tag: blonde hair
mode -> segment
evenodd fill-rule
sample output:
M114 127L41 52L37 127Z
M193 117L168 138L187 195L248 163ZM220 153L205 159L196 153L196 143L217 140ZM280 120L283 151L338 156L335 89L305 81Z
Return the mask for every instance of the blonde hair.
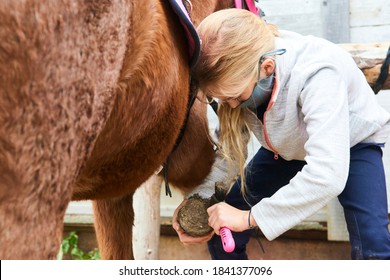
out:
M259 62L261 55L275 48L274 39L278 34L276 26L268 24L259 17L248 11L240 9L225 9L214 13L205 18L200 24L197 29L202 42L199 60L193 70L193 76L199 89L206 95L212 97L236 97L241 94L251 81L258 76ZM249 138L249 130L243 118L243 111L239 108L232 109L228 104L221 103L218 109L218 114L220 125L219 150L229 165L230 178L234 178L237 174L241 176L241 192L246 196L244 167L247 155L246 151Z

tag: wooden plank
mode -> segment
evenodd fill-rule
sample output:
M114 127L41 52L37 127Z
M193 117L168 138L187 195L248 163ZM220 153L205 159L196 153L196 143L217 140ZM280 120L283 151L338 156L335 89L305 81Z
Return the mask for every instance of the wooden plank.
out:
M307 15L312 14L319 15L321 10L320 5L321 1L317 0L313 1L301 0L291 0L287 1L283 0L261 0L259 5L264 12L266 16L281 16L288 15L293 17L297 15ZM304 21L302 17L302 21ZM297 20L297 18L294 19Z
M316 1L298 0L291 0L287 1L283 0L262 0L259 4L261 8L265 13L265 21L276 24L281 29L290 30L306 35L322 36L321 6L321 2L317 0Z
M380 25L376 26L372 26L356 27L351 27L350 31L351 37L350 43L362 43L383 42L389 42L390 40L390 25Z
M349 13L349 0L323 0L322 3L322 21L323 35L322 37L326 39L335 43L345 43L350 41Z
M355 44L340 44L341 48L342 47L350 53L358 66L364 73L369 84L372 85L375 83L379 75L381 67L386 57L388 49L390 45L390 41L383 43L377 43ZM390 89L390 74L383 87L383 90Z
M350 21L350 27L370 26L385 25L390 25L390 7L389 0L372 0L368 1L364 0L350 0L350 14L351 12Z
M328 240L335 241L349 241L349 236L344 216L344 212L342 207L340 203L337 198L331 200L331 201L327 206L327 236Z
M369 43L362 43L356 44L352 43L348 44L338 44L343 48L351 54L360 69L370 68L378 64L378 63L382 63L387 53L388 49L390 45L390 40L389 42Z

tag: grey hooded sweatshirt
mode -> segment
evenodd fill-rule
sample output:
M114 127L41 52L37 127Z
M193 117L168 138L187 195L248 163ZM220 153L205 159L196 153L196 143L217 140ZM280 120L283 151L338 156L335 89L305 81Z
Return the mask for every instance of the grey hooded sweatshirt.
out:
M288 31L280 31L280 37L276 38L276 48L284 48L288 51L283 55L276 57L276 81L269 105L264 115L263 123L252 113L248 111L245 117L250 128L263 147L274 152L276 158L281 157L287 160L303 160L307 163L297 175L270 198L263 199L252 208L254 218L267 239L272 240L313 214L342 192L345 186L349 172L350 148L359 143L385 143L390 131L390 114L380 106L364 75L349 54L338 46L323 39L310 36L304 36Z

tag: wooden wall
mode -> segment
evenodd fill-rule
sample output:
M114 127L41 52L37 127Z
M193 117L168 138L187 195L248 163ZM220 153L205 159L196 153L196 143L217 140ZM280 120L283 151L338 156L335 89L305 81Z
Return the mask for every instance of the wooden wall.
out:
M309 34L325 38L336 43L351 43L384 42L390 41L390 4L389 0L289 0L259 0L259 4L266 14L266 20L270 22L275 23L282 29L292 30L304 34Z
M376 42L390 42L390 0L350 0L350 30L351 42L355 43Z

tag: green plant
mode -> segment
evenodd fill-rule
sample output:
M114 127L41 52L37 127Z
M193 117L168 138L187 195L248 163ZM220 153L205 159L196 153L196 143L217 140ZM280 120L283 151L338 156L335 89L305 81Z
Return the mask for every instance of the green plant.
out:
M79 238L75 231L69 232L69 236L64 238L61 245L60 250L56 258L60 260L63 259L65 255L66 257L67 255L70 259L77 260L98 260L100 259L100 255L98 249L96 248L93 250L86 253L84 252L79 248L78 249L78 244Z

